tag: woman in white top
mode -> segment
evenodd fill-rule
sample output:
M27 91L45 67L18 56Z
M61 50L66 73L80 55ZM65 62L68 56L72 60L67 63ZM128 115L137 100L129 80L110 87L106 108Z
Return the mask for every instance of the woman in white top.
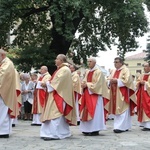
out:
M31 109L32 111L32 102L33 98L34 84L31 80L30 82L30 76L29 74L25 74L24 77L24 83L23 83L21 88L22 94L22 98L24 105L24 111L25 115L24 116L24 120L32 120Z

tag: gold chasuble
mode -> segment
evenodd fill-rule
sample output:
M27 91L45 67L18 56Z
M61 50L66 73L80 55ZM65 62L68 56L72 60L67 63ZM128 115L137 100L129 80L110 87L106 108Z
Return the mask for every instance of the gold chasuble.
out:
M65 117L68 123L72 125L76 125L77 121L76 118L75 101L74 97L73 84L70 70L67 63L63 63L54 73L51 78L50 83L51 86L53 87L54 91L50 92L43 112L41 117L41 121L43 122L49 120L55 119L60 117L63 116Z
M21 100L21 84L20 84L20 76L16 69L15 69L15 73L16 73L16 92L17 92L17 101L18 101L19 110L21 108L21 105L22 105L22 100ZM21 111L21 110L20 110Z
M5 104L9 109L8 113L9 113L11 118L16 118L19 114L19 109L18 104L19 98L18 100L17 94L19 97L20 93L19 90L20 92L19 86L17 82L17 80L19 80L17 75L16 72L16 71L12 62L9 58L6 57L2 62L2 64L0 66L0 95L2 98Z
M82 93L81 82L80 78L76 71L72 73L72 74L73 88L75 96L75 100L76 100L76 96L78 93L78 101L80 98Z
M124 85L123 87L119 87L118 88L117 83L113 84L110 85L110 108L109 113L112 114L121 114L125 111L130 107L130 114L133 115L134 113L134 109L136 106L136 98L133 80L128 68L124 65L118 70L114 70L110 76L110 80L112 78L116 78L121 80L121 81Z
M145 74L141 75L139 79L137 81L137 85L139 85L138 89L137 90L137 109L138 121L141 122L145 122L150 121L150 74ZM145 81L145 85L141 84L139 84L139 80L140 81L143 80Z
M98 97L98 96L102 96L103 100L104 108L105 119L106 117L106 113L108 112L108 108L109 96L108 90L105 77L104 76L100 69L96 67L94 67L94 69L92 71L88 70L85 75L85 79L84 77L83 82L86 82L88 87L83 90L83 94L80 100L80 117L82 121L88 121L93 119L97 103ZM88 90L88 88L92 93L91 95Z

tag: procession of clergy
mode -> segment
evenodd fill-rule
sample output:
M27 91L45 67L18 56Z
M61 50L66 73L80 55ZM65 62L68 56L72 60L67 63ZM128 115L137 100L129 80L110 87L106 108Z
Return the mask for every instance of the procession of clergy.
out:
M79 125L79 127L84 136L97 136L101 130L106 130L106 120L108 116L113 114L114 118L114 133L120 133L129 131L131 128L131 116L134 115L136 110L137 117L142 127L142 131L150 131L150 63L148 62L144 64L144 73L137 79L136 86L129 71L121 58L117 56L114 60L115 69L111 71L110 76L106 78L96 64L96 59L93 57L88 58L88 68L82 81L74 65L68 65L65 54L60 54L56 57L55 62L57 69L52 75L49 74L47 66L42 66L40 70L40 76L38 77L34 74L31 82L30 75L26 74L23 75L24 81L20 82L22 78L15 69L11 60L6 56L6 52L2 49L0 49L0 138L9 138L12 128L12 124L17 118L21 110L21 106L24 105L24 120L32 120L32 126L36 125L41 126L40 131L40 137L45 140L59 139L63 139L71 136L69 126Z

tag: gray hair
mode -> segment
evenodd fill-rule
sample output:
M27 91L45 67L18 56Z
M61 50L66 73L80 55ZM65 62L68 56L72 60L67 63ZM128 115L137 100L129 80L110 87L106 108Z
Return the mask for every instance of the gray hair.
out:
M94 57L89 57L88 60L91 60L96 63L96 58Z

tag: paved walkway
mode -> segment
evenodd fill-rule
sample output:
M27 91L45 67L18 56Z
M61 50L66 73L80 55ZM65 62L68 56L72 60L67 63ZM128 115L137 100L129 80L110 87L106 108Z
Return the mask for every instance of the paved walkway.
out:
M83 136L80 131L78 126L71 126L70 128L72 133L72 137L65 139L61 140L45 141L41 139L40 139L39 135L40 127L38 127L30 126L31 122L29 121L25 121L19 120L18 124L17 126L13 128L13 131L9 139L0 139L0 150L150 150L150 132L145 131L141 131L141 128L140 128L135 116L134 118L133 116L133 123L132 130L119 134L117 134L113 133L113 120L111 120L107 121L107 130L105 131L101 131L99 136Z

